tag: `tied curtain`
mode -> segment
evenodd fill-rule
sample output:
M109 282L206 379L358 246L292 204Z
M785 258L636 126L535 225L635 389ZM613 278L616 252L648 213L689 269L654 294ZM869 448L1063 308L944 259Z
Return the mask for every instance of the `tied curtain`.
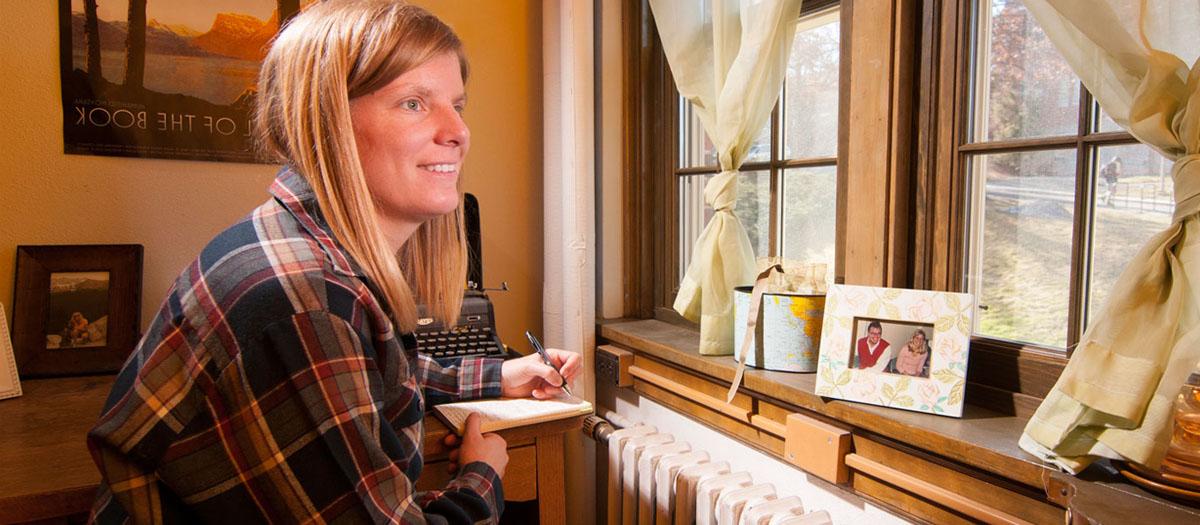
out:
M706 204L715 212L696 243L688 269L683 278L673 307L686 318L700 323L700 354L724 355L733 353L733 287L753 282L756 271L754 254L745 230L733 213L737 194L737 171L756 135L767 120L780 92L802 0L650 0L650 5L675 83L681 96L691 102L707 135L716 147L722 172L707 183L704 192Z
M1029 422L1019 443L1024 449L1076 474L1098 457L1124 459L1158 469L1171 436L1174 400L1180 387L1200 360L1200 287L1193 285L1200 259L1200 72L1196 63L1200 50L1200 3L1193 0L1023 0L1047 35L1109 116L1139 140L1174 162L1172 173L1175 207L1171 226L1145 242L1118 279L1099 317L1091 321L1059 380Z

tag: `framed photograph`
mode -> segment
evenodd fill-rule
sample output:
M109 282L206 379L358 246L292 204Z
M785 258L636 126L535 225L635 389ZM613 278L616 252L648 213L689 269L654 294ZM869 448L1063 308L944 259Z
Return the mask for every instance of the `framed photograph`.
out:
M143 250L141 245L58 245L54 246L18 246L13 320L13 344L17 366L24 378L116 372L138 341Z
M14 355L8 330L7 318L3 305L0 303L0 400L19 396L22 394Z
M963 405L974 299L968 294L841 285L832 285L826 300L815 393L823 396L961 418Z

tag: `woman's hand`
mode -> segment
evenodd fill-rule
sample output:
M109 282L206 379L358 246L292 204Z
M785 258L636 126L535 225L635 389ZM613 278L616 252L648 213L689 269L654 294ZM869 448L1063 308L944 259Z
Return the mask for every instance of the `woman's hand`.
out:
M443 443L449 447L456 447L448 453L448 471L452 474L458 470L459 466L469 464L476 461L481 461L489 465L500 477L504 475L508 460L505 439L494 433L481 434L479 428L480 423L478 414L469 414L465 422L465 426L460 446L460 439L452 433L446 436Z
M531 396L538 399L545 399L558 396L562 390L560 385L567 384L580 372L582 360L579 354L557 349L545 349L551 360L561 371L561 375L553 368L545 364L537 353L505 361L502 366L502 396L519 398Z

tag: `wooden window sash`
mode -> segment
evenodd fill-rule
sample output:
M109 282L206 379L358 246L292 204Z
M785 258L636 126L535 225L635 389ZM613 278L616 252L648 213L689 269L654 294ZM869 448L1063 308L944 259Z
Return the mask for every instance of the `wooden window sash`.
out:
M963 120L969 116L969 57L973 31L970 0L916 3L894 0L890 17L905 18L890 45L895 50L907 24L920 24L913 34L912 94L910 100L913 113L910 142L911 188L911 241L905 250L906 275L892 279L895 286L910 278L912 287L933 290L962 291L966 217L964 168L971 154L1071 147L1090 155L1097 147L1135 142L1126 133L1090 131L1073 137L968 143ZM653 29L644 0L626 0L627 12L636 14L626 19L627 35L642 35L627 40L626 111L627 146L626 215L626 260L633 273L626 281L626 314L694 327L670 308L678 281L678 243L660 241L663 237L677 240L678 194L673 181L679 176L719 173L716 167L679 169L676 164L678 114L673 83L656 43ZM1067 360L1063 351L1031 344L974 337L970 376L973 401L1002 410L1007 402L1017 414L1030 412L1053 384ZM837 186L836 267L844 270L847 243L862 241L847 230L847 165L854 160L846 148L851 134L849 103L839 103L838 157L745 164L742 170L783 169L837 165ZM843 93L849 93L854 1L841 2L841 81ZM1077 176L1077 185L1088 178ZM1072 275L1086 278L1082 271ZM844 272L836 280L845 281Z
M840 156L824 156L781 159L783 141L782 116L786 90L785 85L782 94L772 110L768 125L770 131L769 146L770 152L766 161L745 162L739 167L738 172L765 172L769 182L768 252L772 255L780 255L782 247L782 229L783 205L780 196L784 171L788 169L835 166L839 164ZM670 97L656 101L659 107L671 107L669 150L673 168L671 172L675 178L718 174L722 169L715 165L681 167L680 117L678 95L671 80ZM673 267L664 280L673 284L668 292L665 286L659 286L660 294L654 309L654 317L672 323L687 322L676 314L668 313L681 277ZM670 208L670 213L659 221L665 224L677 224L679 208L676 180L672 179L661 189L671 194ZM802 7L801 18L817 13L839 4L838 0L809 1ZM673 229L670 238L673 249L672 260L678 261L679 229ZM839 45L845 50L846 19L843 15L839 21L840 32ZM840 64L839 84L845 80L844 65ZM842 250L837 244L839 236L835 233L835 253ZM844 199L839 197L837 207L840 213ZM839 137L844 128L839 117ZM660 144L666 148L668 140L662 140ZM850 2L842 2L843 9ZM670 265L670 261L664 261L663 265ZM844 228L838 223L837 230ZM839 152L843 149L839 143Z
M966 11L980 10L969 15L971 47L960 45L959 49L971 49L966 53L967 67L974 75L962 75L963 90L970 95L961 109L966 115L966 125L962 125L961 142L956 148L961 159L955 168L955 177L966 180L971 158L988 154L1029 152L1051 150L1075 150L1075 161L1072 238L1070 251L1069 288L1066 348L1049 347L1020 341L1011 341L985 336L976 336L980 344L988 345L991 341L1005 341L996 348L1010 348L1014 345L1069 355L1081 336L1084 328L1089 282L1093 219L1091 212L1094 196L1094 153L1101 146L1130 144L1138 142L1128 132L1098 132L1099 114L1091 94L1080 83L1076 130L1075 134L1014 139L979 141L970 141L971 130L979 125L983 115L976 115L972 103L975 95L966 79L971 78L976 84L986 72L975 66L987 42L980 43L983 22L979 13L985 11L987 0L974 0ZM967 273L963 271L960 278L962 289L967 289ZM963 245L963 260L970 252L970 242ZM969 238L974 237L981 225L971 227ZM972 195L971 200L982 203L983 195ZM970 216L963 218L969 224ZM968 194L974 193L968 188Z

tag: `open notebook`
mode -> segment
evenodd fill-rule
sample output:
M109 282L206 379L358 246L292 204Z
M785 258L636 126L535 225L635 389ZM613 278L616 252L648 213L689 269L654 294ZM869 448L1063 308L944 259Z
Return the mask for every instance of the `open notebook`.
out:
M592 403L573 397L563 396L558 398L543 400L528 398L509 398L487 399L441 404L433 407L434 414L454 432L461 435L464 429L467 416L474 411L482 417L480 428L481 432L491 432L593 413Z

